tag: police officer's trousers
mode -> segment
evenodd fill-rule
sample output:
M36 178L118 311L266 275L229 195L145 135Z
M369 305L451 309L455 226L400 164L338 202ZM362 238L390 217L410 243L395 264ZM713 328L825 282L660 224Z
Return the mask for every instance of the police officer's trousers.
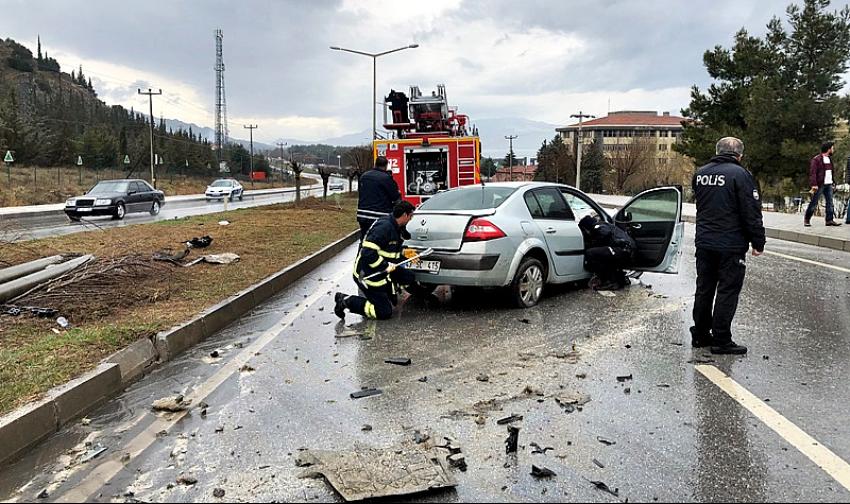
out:
M715 346L722 346L732 341L731 326L737 307L746 272L745 253L715 251L698 248L696 252L697 282L693 312L694 325L690 330L695 340Z

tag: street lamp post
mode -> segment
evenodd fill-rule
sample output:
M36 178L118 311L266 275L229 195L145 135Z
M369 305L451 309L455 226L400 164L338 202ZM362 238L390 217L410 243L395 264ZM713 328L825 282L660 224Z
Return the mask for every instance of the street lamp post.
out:
M576 178L575 187L580 190L580 186L581 164L583 147L582 126L582 120L585 118L595 118L596 116L587 114L583 114L581 110L578 114L574 114L569 117L574 118L578 118L579 122L577 146L576 167Z
M373 86L372 109L372 139L376 139L376 111L375 106L377 102L376 83L376 62L378 57L404 50L418 48L419 44L410 44L410 45L378 53L369 53L335 46L331 46L330 49L334 50L347 52L367 56L373 58Z

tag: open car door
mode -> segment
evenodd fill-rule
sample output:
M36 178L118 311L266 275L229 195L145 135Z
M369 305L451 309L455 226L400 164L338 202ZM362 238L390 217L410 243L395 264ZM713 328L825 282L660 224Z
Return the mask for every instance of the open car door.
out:
M642 192L627 203L615 216L615 224L629 233L637 243L637 251L630 270L677 274L681 256L684 236L684 224L682 220L682 191L680 187L661 187Z

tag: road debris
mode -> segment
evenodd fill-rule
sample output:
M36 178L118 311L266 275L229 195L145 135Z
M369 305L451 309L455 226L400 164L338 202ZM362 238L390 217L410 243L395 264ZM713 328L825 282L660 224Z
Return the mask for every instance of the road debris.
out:
M363 337L365 332L361 331L350 330L348 331L344 331L336 334L335 337L340 339L344 338L355 337Z
M541 454L545 455L547 451L554 450L554 448L552 447L542 447L538 444L535 442L533 442L529 444L533 449L531 453L534 454Z
M224 253L222 254L215 254L205 255L199 259L205 262L211 264L231 264L240 261L240 256L234 253Z
M413 439L416 444L421 444L426 442L431 439L430 435L426 432L425 433L421 432L417 429L414 433Z
M63 317L58 317L56 320L57 324L64 329L67 329L70 325L70 324L67 318Z
M226 226L230 225L230 221L224 220L222 220L217 223L221 226Z
M505 442L507 454L516 453L518 448L518 439L520 428L513 426L507 426L508 436Z
M530 320L526 318L522 318L524 319L519 319L519 322L526 324L530 324Z
M486 420L484 416L480 415L476 417L475 422L476 424L480 426L484 426L486 424Z
M428 381L428 377L426 376L422 377L417 380L422 383L426 383Z
M594 458L592 461L594 465L595 465L601 469L605 469L605 465L601 462Z
M253 367L247 364L245 364L240 368L240 372L245 373L251 373L257 370Z
M629 375L625 375L617 376L616 379L618 382L622 383L633 380L633 376L634 375L630 374Z
M97 446L92 448L81 458L80 463L86 463L98 457L102 454L107 451L107 448L99 444Z
M549 469L545 467L539 467L535 465L532 465L531 475L536 478L548 478L556 476L556 473Z
M562 393L554 396L555 401L563 408L567 409L568 406L578 407L582 407L590 402L591 400L590 396L576 392L568 392L566 393Z
M599 481L590 481L598 490L608 493L613 496L619 498L619 490L617 489L611 490L605 482Z
M597 436L597 441L607 446L611 446L616 444L616 442L612 441L600 436Z
M668 384L664 383L659 383L661 384L657 384L656 387L661 388L668 388L672 387Z
M453 454L446 458L450 466L458 469L462 472L465 472L467 469L467 465L464 454L456 453L458 454Z
M485 374L479 374L476 378L477 381L487 383L485 382L489 382L489 376Z
M391 358L385 359L385 363L397 365L402 366L407 366L411 365L411 359L404 357L393 357Z
M183 395L179 395L177 396L169 397L160 399L153 402L152 407L154 411L172 412L173 413L189 410L188 409L192 401L190 400L186 401Z
M449 472L439 453L434 449L425 449L418 447L401 446L381 450L373 449L343 452L321 451L307 451L299 457L302 463L309 464L309 468L299 476L303 478L324 477L330 484L346 501L350 501L415 494L441 488L456 487L457 483Z
M504 425L523 420L523 416L521 415L513 414L509 416L498 420L496 421L497 425Z
M612 291L599 290L598 293L600 295L604 297L610 297L608 298L616 297L616 294Z
M701 357L696 357L698 358L694 358L687 361L688 364L709 364L717 362L713 359Z
M185 242L185 245L190 248L197 248L195 249L205 248L209 247L213 242L213 238L208 235L201 237L195 237Z
M350 394L350 399L358 399L378 395L382 394L382 390L378 389L370 388L365 388L361 390Z
M182 474L177 478L176 482L181 485L187 486L191 486L197 484L198 480L194 476Z
M220 499L225 497L226 493L224 489L219 488L215 488L213 492L213 496Z
M374 429L373 428L372 426L368 424L364 424L361 428L361 431L366 432L370 432Z

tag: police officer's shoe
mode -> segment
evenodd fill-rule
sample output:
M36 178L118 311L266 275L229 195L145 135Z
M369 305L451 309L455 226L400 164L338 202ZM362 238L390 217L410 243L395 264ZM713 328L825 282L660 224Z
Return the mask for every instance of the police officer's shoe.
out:
M826 222L826 226L833 226L837 227L842 225L842 223L834 221L828 221L830 222Z
M693 348L703 348L707 347L712 346L712 342L710 338L700 338L692 336L692 340L691 340Z
M348 296L342 293L338 292L335 295L335 304L334 313L341 319L345 319L345 309L347 308L345 302Z
M726 344L721 346L712 346L710 350L712 354L719 355L742 355L746 354L748 350L746 346L739 345L734 342L730 342Z
M810 219L804 219L804 227L811 227L811 224Z

